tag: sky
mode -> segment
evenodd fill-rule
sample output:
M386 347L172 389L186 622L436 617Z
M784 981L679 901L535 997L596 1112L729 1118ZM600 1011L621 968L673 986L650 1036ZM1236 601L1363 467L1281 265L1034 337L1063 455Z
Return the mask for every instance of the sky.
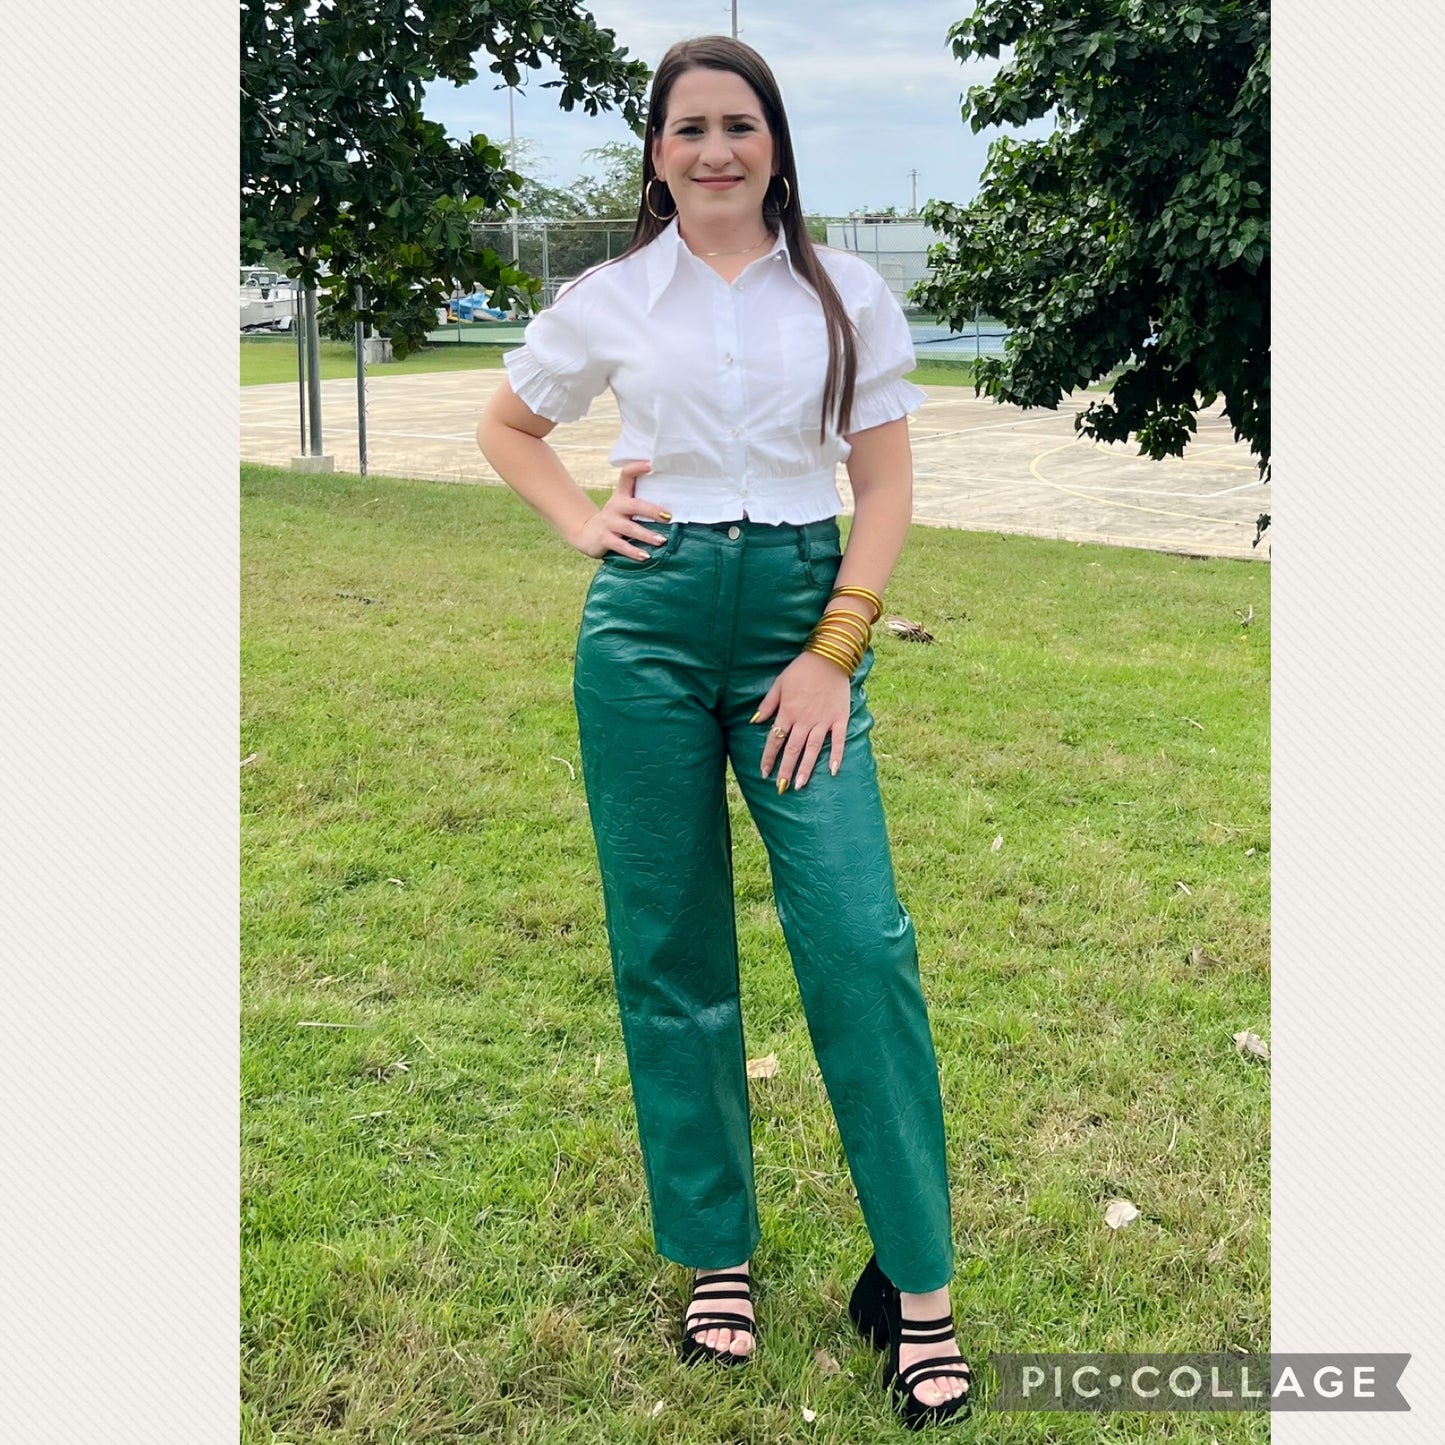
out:
M990 140L1002 134L1045 135L1051 127L1047 118L1023 128L973 133L960 117L959 102L970 85L987 83L999 61L958 62L948 50L947 28L969 12L968 0L899 0L886 6L854 0L738 0L739 38L761 52L778 79L792 132L804 209L812 214L841 215L864 209L909 208L912 196L910 170L917 168L917 203L935 198L964 203L976 193ZM540 82L557 76L549 70L532 72L529 89L518 91L515 102L517 137L533 141L532 170L547 184L564 185L593 168L582 152L609 142L637 139L615 113L589 117L579 108L568 115ZM731 19L728 0L592 0L586 7L601 26L614 30L619 44L654 70L667 48L677 40L700 34L729 34ZM480 131L505 150L508 134L507 92L481 59L479 79L462 88L441 82L428 87L425 112L459 139Z

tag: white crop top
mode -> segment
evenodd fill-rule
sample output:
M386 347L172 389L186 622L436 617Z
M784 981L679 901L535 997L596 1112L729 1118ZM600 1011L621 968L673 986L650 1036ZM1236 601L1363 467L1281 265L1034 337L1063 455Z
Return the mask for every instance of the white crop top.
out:
M649 459L653 470L638 478L634 494L668 508L676 521L727 521L745 516L764 523L805 523L835 516L842 509L834 472L852 449L832 428L819 444L819 426L828 337L820 304L812 289L796 274L781 230L772 248L729 283L686 247L675 220L637 254L591 268L561 290L555 302L528 323L524 344L504 357L512 390L535 413L560 424L582 418L594 397L610 386L623 423L610 463ZM852 253L819 246L819 256L858 330L858 365L850 431L862 431L910 414L926 397L902 377L916 365L910 332L901 308L877 270Z

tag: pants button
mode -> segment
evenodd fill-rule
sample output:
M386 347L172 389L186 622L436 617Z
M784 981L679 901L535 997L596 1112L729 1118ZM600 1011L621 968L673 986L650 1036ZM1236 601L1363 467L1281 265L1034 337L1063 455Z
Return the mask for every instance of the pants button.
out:
M728 528L727 534L730 539L735 540L739 538L741 534L740 527L733 525Z

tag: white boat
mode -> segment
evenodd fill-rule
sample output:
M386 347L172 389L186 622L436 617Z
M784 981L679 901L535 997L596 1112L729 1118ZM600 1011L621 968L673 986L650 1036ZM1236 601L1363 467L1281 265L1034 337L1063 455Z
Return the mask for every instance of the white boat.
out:
M292 281L271 268L254 266L240 268L240 327L242 331L267 330L290 330L295 320L295 294Z

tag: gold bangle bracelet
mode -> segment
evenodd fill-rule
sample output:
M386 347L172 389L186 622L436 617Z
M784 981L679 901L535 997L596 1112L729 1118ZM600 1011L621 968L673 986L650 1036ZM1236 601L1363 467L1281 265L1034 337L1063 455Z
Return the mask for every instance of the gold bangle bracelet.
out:
M856 665L850 665L847 659L830 651L815 642L810 642L804 650L813 652L831 661L849 676L856 670Z
M881 595L871 589L855 584L845 584L835 589L835 591L846 595L854 595L866 597L881 605Z
M816 627L808 637L808 643L821 642L843 655L854 659L854 663L860 661L865 650L850 636L830 632Z
M866 647L871 639L872 631L861 619L849 620L835 613L827 613L815 624L815 628L822 628L844 635L857 638L861 646Z
M835 597L842 595L857 596L873 602L875 608L881 611L882 607L882 599L880 595L870 589L856 585L850 584L835 587L831 595Z
M882 610L875 602L871 616L865 616L860 611L859 614L871 626L877 622L882 614ZM830 602L838 600L830 598ZM845 594L843 595L850 596L855 594ZM872 599L864 599L871 602Z
M855 639L819 631L811 634L809 641L821 641L852 659L855 665L861 661L866 649L860 646Z
M809 640L812 645L820 646L828 649L850 664L850 669L857 666L863 655L862 651L855 646L824 635L815 635Z
M861 654L868 647L871 639L869 634L859 632L847 626L823 620L816 624L811 635L824 635L832 637L841 643L858 648Z
M829 600L831 601L841 596L858 597L871 603L874 609L874 615L869 624L876 623L883 613L882 599L878 594L866 588L851 586L835 588Z
M871 639L871 626L858 614L849 609L832 609L825 612L818 625L827 625L831 627L845 627L856 632L862 644L866 647Z

